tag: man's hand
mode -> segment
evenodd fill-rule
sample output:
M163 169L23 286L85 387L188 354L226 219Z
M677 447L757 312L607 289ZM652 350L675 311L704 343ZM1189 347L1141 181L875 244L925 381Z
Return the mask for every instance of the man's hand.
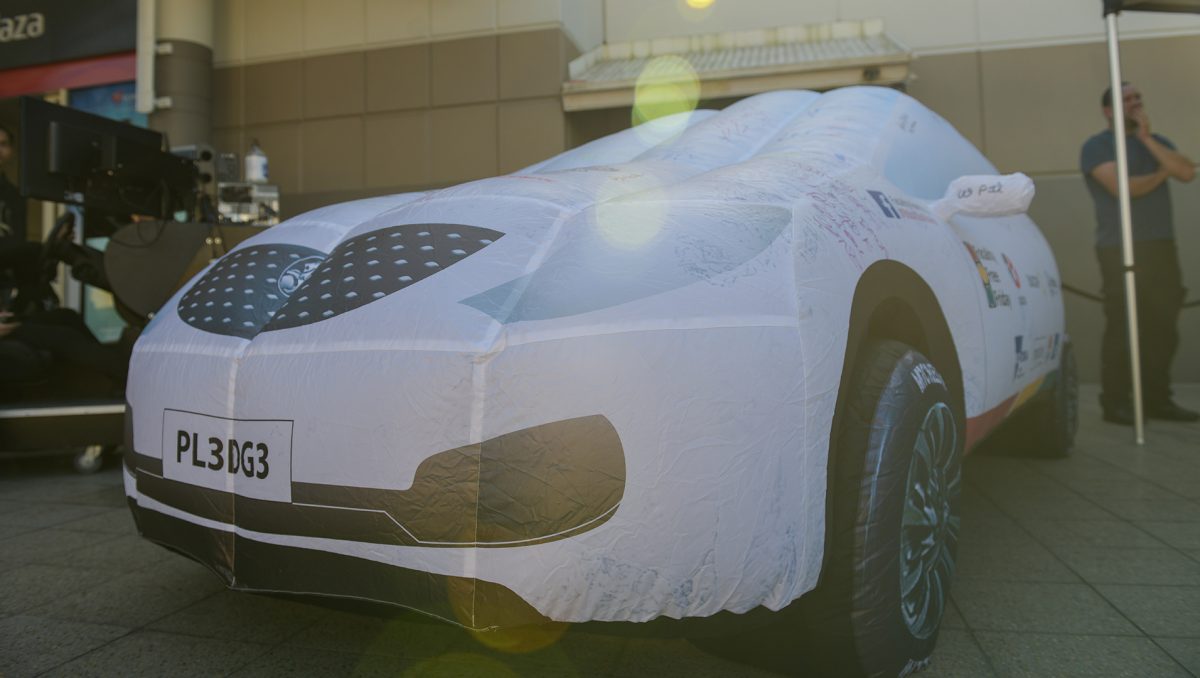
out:
M1156 189L1168 178L1168 173L1161 167L1155 173L1144 175L1129 175L1130 198L1138 198L1144 196ZM1098 182L1114 197L1119 196L1117 164L1113 161L1108 161L1097 166L1091 171L1091 176Z
M1136 127L1136 136L1144 142L1152 138L1151 128L1149 118L1144 108L1140 108L1133 113L1131 117Z
M1160 171L1164 171L1169 177L1184 182L1189 182L1195 177L1195 168L1190 159L1178 152L1159 142L1149 131L1149 125L1148 118L1142 113L1141 117L1145 120L1144 125L1139 121L1138 137L1159 163Z

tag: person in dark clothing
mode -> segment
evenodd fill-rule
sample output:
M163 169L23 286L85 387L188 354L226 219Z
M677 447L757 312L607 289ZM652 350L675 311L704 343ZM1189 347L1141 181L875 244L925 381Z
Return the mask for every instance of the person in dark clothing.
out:
M1125 117L1137 290L1140 354L1146 417L1178 421L1200 421L1200 414L1179 406L1171 399L1170 368L1179 343L1178 318L1185 294L1174 237L1172 208L1168 179L1190 182L1196 173L1192 163L1164 136L1153 133L1139 89L1125 82L1122 93ZM1116 139L1113 128L1113 95L1111 88L1102 95L1102 108L1110 127L1086 140L1081 151L1081 169L1094 203L1097 222L1096 249L1101 273L1105 320L1101 349L1101 404L1105 421L1128 425L1133 423L1128 337L1116 157Z
M10 313L0 313L0 341L14 341L36 351L47 351L56 361L101 373L117 384L124 384L128 368L128 356L120 348L100 343L90 331L79 314L68 309L57 309L36 314L17 322ZM29 364L37 357L20 359L18 352L0 353L0 383L7 376L19 381L36 371L36 365ZM12 364L8 364L3 356L11 356Z
M26 214L26 205L16 186L11 182L3 171L4 166L8 163L12 156L15 139L9 129L0 124L0 238L15 238L25 240Z
M42 254L41 244L26 240L26 202L16 187L2 171L11 158L15 141L10 130L0 125L0 274L5 274L16 289L18 299L28 303L40 294L36 288L39 282L38 269Z

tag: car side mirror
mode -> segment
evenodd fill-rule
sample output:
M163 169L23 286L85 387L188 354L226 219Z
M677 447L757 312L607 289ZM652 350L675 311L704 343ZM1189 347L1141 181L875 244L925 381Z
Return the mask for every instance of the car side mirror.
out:
M971 175L959 177L950 183L943 198L931 204L930 208L938 218L944 221L959 213L980 217L996 217L1026 213L1035 193L1034 182L1022 172L1005 175Z

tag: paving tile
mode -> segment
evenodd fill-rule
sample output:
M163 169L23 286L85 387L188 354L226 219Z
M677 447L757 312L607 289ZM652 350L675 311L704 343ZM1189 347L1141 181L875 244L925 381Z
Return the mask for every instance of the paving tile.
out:
M136 631L111 643L60 666L44 675L55 676L210 676L227 674L266 653L269 647L227 640L215 640L148 631Z
M1057 555L1087 582L1097 584L1200 585L1200 565L1176 550L1167 548L1112 548L1065 546L1055 550Z
M1093 457L1082 455L1076 455L1067 459L1059 460L1047 460L1036 467L1038 471L1061 482L1069 487L1092 484L1119 484L1131 482L1137 482L1137 478L1125 470Z
M0 500L0 516L17 512L23 510L25 507L25 503L9 500Z
M223 588L222 584L213 574L189 561L171 560L153 567L120 576L76 594L37 608L30 613L53 618L139 627L189 606Z
M1021 523L1040 543L1055 552L1057 547L1066 546L1162 548L1163 542L1132 524L1122 521L1076 521L1054 520L1032 520Z
M137 535L117 536L111 533L100 533L108 536L109 540L72 551L67 556L73 566L84 566L121 573L131 572L163 562L180 560L181 556L147 540Z
M1176 493L1157 484L1128 476L1124 479L1107 481L1062 481L1069 489L1104 506L1111 500L1175 501L1188 500Z
M990 540L980 535L973 536L964 531L957 555L957 575L960 579L973 578L1013 581L1033 581L1076 583L1080 580L1072 571L1048 550L1029 537L1023 540L1000 541Z
M471 676L503 678L516 678L522 675L509 665L505 658L465 652L450 652L425 659L416 663L404 674L405 678L453 678L461 676Z
M105 482L99 482L93 478L74 475L52 475L43 477L26 477L15 483L0 485L0 499L23 503L66 503L89 504L111 495L114 491L121 492L120 486ZM97 495L103 491L107 495Z
M0 675L11 678L36 675L112 641L128 633L129 629L120 627L54 620L28 616L15 616L0 619Z
M303 603L240 592L224 591L150 624L150 629L161 631L212 638L226 638L268 644L276 644L313 624L329 612L325 609Z
M584 631L577 631L580 627L565 625L550 625L531 629L514 629L497 633L468 633L445 654L469 655L495 661L513 674L520 676L622 675L620 663L628 644L626 639ZM688 651L696 651L694 645Z
M714 654L713 649L708 647L703 651L688 641L677 639L652 639L632 638L627 640L625 649L611 673L615 676L627 676L640 675L660 678L677 677L684 678L692 676L710 678L729 676L776 676L787 671L788 666L798 666L803 658L790 654L796 651L795 647L780 647L778 654L759 653L755 656L736 655L736 661L729 659L727 654ZM696 642L704 646L716 643L718 639L707 639Z
M976 637L998 675L1005 676L1070 678L1075 677L1138 678L1178 676L1185 677L1189 675L1172 658L1149 639L1141 637L1081 636L987 632L976 632Z
M447 623L419 616L415 613L398 612L394 618L387 619L344 612L334 612L284 642L289 645L356 654L376 654L420 660L441 655L463 638L465 631Z
M60 524L94 515L96 511L94 507L64 504L27 504L23 509L12 513L0 514L0 526L15 527L34 529L56 526Z
M948 601L941 626L942 629L949 629L960 630L968 628L962 616L952 592L951 597Z
M1153 640L1186 669L1195 675L1200 676L1200 643L1194 639L1180 638L1157 638Z
M981 513L964 509L962 513L960 532L963 538L970 540L985 540L992 542L1029 541L1031 537L1028 531L1020 524L1001 513Z
M19 566L4 573L3 582L0 586L0 614L13 614L55 601L61 598L97 585L115 575L111 573L94 573L83 569L37 564Z
M116 534L137 534L136 525L128 506L97 512L80 519L63 523L56 526L57 529L93 532L104 532Z
M1105 509L1126 520L1156 521L1174 521L1200 523L1200 503L1189 499L1181 498L1177 499L1113 499L1101 502Z
M1025 498L1018 496L996 498L997 503L1004 512L1020 522L1027 522L1039 520L1073 520L1078 521L1087 520L1110 521L1117 519L1115 514L1094 501L1073 493L1066 488L1059 487L1060 496L1039 498Z
M8 538L28 532L36 528L34 528L1 525L0 526L0 540L4 540Z
M112 508L122 508L128 506L123 487L98 487L94 489L86 490L81 489L78 493L58 499L63 503Z
M67 531L54 529L41 529L0 540L0 560L23 563L65 564L70 561L64 555L78 549L103 543L115 539L114 535L108 533Z
M1190 522L1148 521L1139 521L1135 524L1142 529L1152 534L1170 546L1183 549L1200 549L1200 523Z
M956 583L954 589L955 600L970 630L1009 631L1029 633L1048 632L1075 634L1120 635L1139 635L1139 631L1102 597L1086 584L1065 584L1034 582L1001 582L972 579L965 579Z
M970 632L959 630L945 629L940 634L928 668L916 675L922 678L957 678L965 676L976 678L986 678L995 676L987 659Z
M1111 585L1097 586L1099 592L1146 633L1152 636L1186 637L1200 640L1200 587L1158 586L1132 585L1127 586Z
M409 661L401 658L377 655L362 655L288 646L276 647L230 675L240 678L276 678L322 676L343 676L392 678L413 675L405 672L412 667Z

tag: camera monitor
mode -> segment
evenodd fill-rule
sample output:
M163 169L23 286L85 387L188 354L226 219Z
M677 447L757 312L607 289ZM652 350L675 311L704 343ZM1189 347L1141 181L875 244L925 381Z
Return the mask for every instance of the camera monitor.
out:
M197 170L190 160L178 157L162 150L163 141L161 133L24 96L20 103L21 129L21 193L25 196L44 200L78 204L90 209L113 214L137 214L167 218L181 209L190 213L194 206Z

